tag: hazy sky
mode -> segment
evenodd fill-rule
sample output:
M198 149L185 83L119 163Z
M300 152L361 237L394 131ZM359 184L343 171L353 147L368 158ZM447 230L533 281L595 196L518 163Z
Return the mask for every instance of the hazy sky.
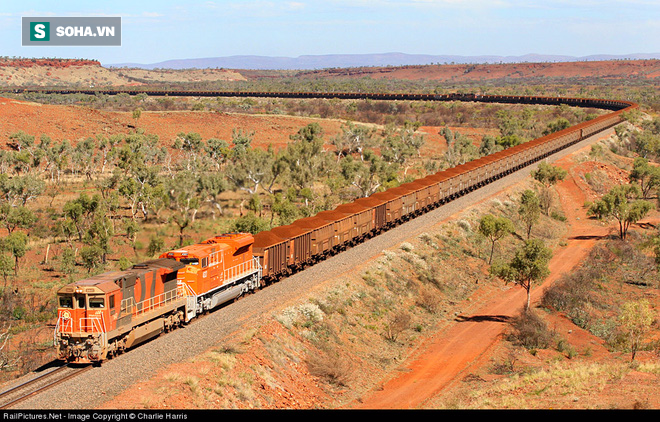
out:
M237 0L192 1L158 0L22 0L0 0L0 56L89 58L99 60L104 64L130 62L151 63L172 59L213 57L240 55L258 55L294 57L313 54L354 54L394 52L441 55L521 55L529 53L579 56L605 54L660 53L660 0L299 0L295 1ZM21 16L122 16L122 47L21 47Z

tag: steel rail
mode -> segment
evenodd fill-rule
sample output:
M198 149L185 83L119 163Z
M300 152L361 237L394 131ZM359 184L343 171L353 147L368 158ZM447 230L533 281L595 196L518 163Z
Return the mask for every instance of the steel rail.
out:
M69 374L57 379L52 382L21 395L19 397L1 405L0 404L0 409L6 409L29 398L55 386L65 381L81 374L92 368L91 364L90 366L83 367ZM50 372L41 375L11 388L1 393L0 394L0 400L6 397L10 396L18 391L25 389L40 382L49 377L52 377L71 368L69 365L63 365Z

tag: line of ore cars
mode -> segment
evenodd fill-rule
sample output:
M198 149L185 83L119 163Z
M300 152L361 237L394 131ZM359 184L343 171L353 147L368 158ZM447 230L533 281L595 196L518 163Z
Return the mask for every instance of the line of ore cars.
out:
M58 318L54 335L57 359L73 363L99 363L143 342L188 322L203 313L317 262L506 175L622 121L621 112L637 105L621 102L619 110L555 133L372 195L295 222L253 235L245 233L233 233L216 236L198 244L163 253L159 258L138 264L127 270L103 273L65 286L58 290Z

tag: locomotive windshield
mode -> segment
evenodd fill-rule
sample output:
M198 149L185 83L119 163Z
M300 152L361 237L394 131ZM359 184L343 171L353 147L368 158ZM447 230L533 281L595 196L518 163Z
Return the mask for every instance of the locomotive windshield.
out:
M199 262L198 258L181 258L180 261L182 264L189 265L198 265L199 263Z
M70 296L60 296L59 299L59 306L62 308L73 308L73 298Z
M75 309L84 309L88 308L93 309L100 309L105 307L105 298L102 296L90 296L88 300L86 295L75 295L75 297L70 295L63 295L59 297L59 307L62 308L73 309L75 304Z
M93 297L92 295L89 299L89 308L92 309L97 309L104 308L105 306L105 302L103 297Z

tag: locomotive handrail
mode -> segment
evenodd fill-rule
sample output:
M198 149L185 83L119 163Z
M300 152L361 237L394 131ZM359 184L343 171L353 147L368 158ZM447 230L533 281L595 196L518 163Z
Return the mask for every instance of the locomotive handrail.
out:
M132 297L122 300L121 311L128 313L135 317L139 316L150 311L164 306L167 304L172 302L181 297L179 294L178 289L174 289L134 304L134 300Z
M240 278L245 275L256 272L255 263L253 258L247 261L226 269L224 271L224 283Z
M73 320L72 318L65 318L61 316L58 319L56 326L55 333L71 334L75 332L87 332L93 335L96 334L106 335L106 327L103 314L102 314L84 317L78 319L79 323L77 330L74 329ZM65 324L59 323L62 321L70 321Z
M106 328L103 319L103 314L98 315L94 315L82 318L80 318L80 325L79 330L85 332L91 332L92 334L99 333L104 333Z
M73 319L69 317L70 318L64 318L63 316L59 316L56 322L55 328L53 333L54 339L54 344L58 343L57 342L57 335L61 333L73 333Z
M186 297L190 297L197 296L197 294L194 290L188 283L178 282L177 287L177 292L178 290L180 296Z

